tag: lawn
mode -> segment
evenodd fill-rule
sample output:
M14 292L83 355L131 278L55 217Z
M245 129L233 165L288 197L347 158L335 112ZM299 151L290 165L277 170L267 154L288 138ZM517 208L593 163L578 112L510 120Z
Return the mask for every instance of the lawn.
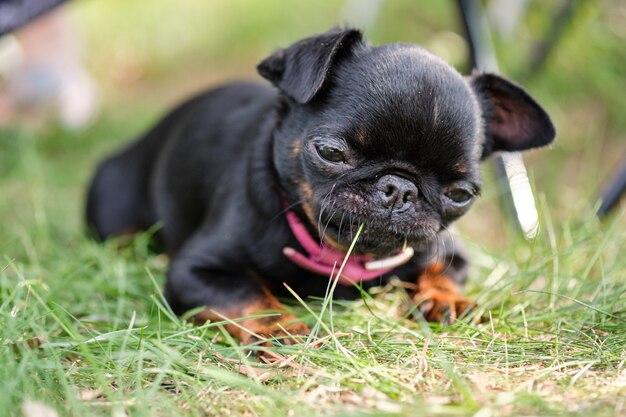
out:
M534 152L527 158L540 210L541 230L534 242L521 239L507 217L490 164L484 164L485 191L479 203L457 224L471 254L472 266L467 292L479 305L473 316L450 325L427 324L411 309L403 289L392 284L350 302L329 299L286 300L292 311L315 330L311 345L275 346L273 364L257 359L230 338L216 322L196 327L172 315L161 295L168 259L148 251L148 236L140 236L127 248L93 242L84 233L83 202L86 185L96 161L152 124L166 108L195 90L236 77L254 77L254 65L276 47L343 21L341 2L306 0L293 7L279 1L190 1L183 7L171 0L115 2L76 2L70 11L85 35L88 65L101 85L104 103L101 118L84 132L68 132L57 126L34 130L23 124L0 131L0 374L0 416L46 416L40 408L66 416L318 416L431 416L564 415L625 416L626 412L626 246L624 206L602 223L594 215L601 187L626 153L626 53L624 49L626 9L619 1L587 2L578 12L561 45L542 73L522 82L545 105L558 127L557 143L549 149ZM402 1L386 3L368 35L376 43L398 40L424 43L461 67L464 48L449 3ZM527 40L549 27L545 5L534 2L526 23L531 31L520 31L513 42L500 41L504 73L517 74Z

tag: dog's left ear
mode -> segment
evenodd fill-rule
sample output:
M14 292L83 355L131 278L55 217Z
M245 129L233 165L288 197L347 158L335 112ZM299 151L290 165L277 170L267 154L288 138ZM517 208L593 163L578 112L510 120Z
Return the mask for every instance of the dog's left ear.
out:
M361 42L362 36L358 30L354 29L334 30L301 40L287 48L279 50L261 62L257 67L258 72L283 92L301 104L309 103L320 90L332 67L339 56Z
M493 74L481 74L470 77L470 83L479 98L485 124L485 141L482 158L486 157L496 151L520 151L546 145L552 142L555 136L555 128L546 112L537 102L520 87L501 77Z

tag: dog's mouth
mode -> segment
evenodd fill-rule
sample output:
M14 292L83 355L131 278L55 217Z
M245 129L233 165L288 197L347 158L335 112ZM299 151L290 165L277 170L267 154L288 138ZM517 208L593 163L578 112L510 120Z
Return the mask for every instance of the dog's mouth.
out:
M356 253L369 255L377 259L397 256L402 254L406 248L428 241L432 240L440 229L441 225L433 219L425 219L421 222L416 221L413 228L402 224L394 224L389 221L383 221L376 219L363 219L356 217L346 220L346 216L333 216L322 220L319 229L321 239L331 246L339 246L338 249L346 251L358 235L354 249Z
M337 242L330 246L326 240L321 243L314 238L293 212L287 210L286 219L292 232L302 247L303 253L289 246L283 247L283 254L294 263L304 269L325 276L334 276L341 285L351 285L357 282L365 281L377 278L399 266L408 262L414 256L414 248L405 244L400 252L394 255L385 257L377 257L370 253L364 254L353 254L348 258L343 248L337 248ZM362 230L361 226L355 237L355 244ZM335 246L334 250L331 246Z

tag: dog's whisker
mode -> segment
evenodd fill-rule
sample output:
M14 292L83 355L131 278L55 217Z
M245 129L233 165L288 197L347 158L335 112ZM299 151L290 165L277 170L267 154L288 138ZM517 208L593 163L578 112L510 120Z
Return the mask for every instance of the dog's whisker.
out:
M345 213L342 213L342 214L339 225L338 230L338 240L339 242L341 238L341 234L343 222L345 215Z
M324 239L325 238L327 229L333 217L335 212L334 207L334 203L332 203L332 202L327 204L326 209L329 214L325 223L322 228L322 226L321 222L318 226L320 227L320 239L321 237L320 245L323 245Z
M327 207L327 199L330 192L325 195L320 204L320 212L319 212L317 221L316 225L318 229L318 235L321 235L321 225L323 217L323 215Z
M317 223L318 234L320 237L320 247L322 247L324 238L325 230L323 231L321 226L324 212L328 207L328 199L333 190L331 187L331 190L325 195L320 204L320 212L318 216Z
M334 211L329 215L328 220L325 227L322 229L321 224L322 226L323 215L324 211L330 207L331 209L335 206L335 201L330 200L330 197L336 185L336 182L331 188L329 192L324 196L320 205L320 212L318 216L317 226L318 230L318 234L320 237L320 249L323 245L324 239L328 225L334 214Z
M320 205L320 210L316 224L317 230L320 237L321 239L321 232L322 234L321 225L323 214L326 208L325 202L323 199Z
M444 251L444 254L448 252L452 254L460 252L456 248L454 235L446 225L441 225L443 229L449 237L450 241L450 248L445 248L445 240L444 242L445 237L441 234L437 234L437 238L441 240L440 250ZM444 271L451 267L453 263L453 256L450 256L445 266Z
M336 210L332 210L329 216L325 226L322 232L322 237L321 235L322 240L323 240L326 234L327 229L330 223L336 212ZM335 203L333 202L332 201L331 209L334 207Z

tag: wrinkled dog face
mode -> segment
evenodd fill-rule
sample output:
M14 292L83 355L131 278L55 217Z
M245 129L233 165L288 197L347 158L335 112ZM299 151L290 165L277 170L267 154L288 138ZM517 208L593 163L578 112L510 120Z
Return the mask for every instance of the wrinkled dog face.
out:
M467 210L479 191L478 165L481 153L481 123L477 102L465 80L446 64L416 47L394 46L367 51L357 59L344 61L336 70L335 84L329 92L323 105L311 112L300 156L303 163L304 178L313 191L308 202L314 217L324 232L342 246L348 245L362 222L364 226L358 249L381 255L387 255L400 250L406 239L409 244L431 239L444 227Z
M467 211L480 191L478 163L493 150L520 150L548 143L554 135L553 128L542 109L519 88L492 74L465 79L446 63L419 47L410 45L389 45L373 48L362 43L357 31L335 31L304 40L264 61L259 68L262 75L274 82L286 96L287 110L281 125L276 131L274 152L276 168L291 203L300 203L305 214L328 243L347 249L361 224L364 228L356 247L357 251L383 256L398 252L406 242L411 245L433 239L438 232ZM552 129L541 137L533 130ZM305 69L313 67L319 71L307 74Z

